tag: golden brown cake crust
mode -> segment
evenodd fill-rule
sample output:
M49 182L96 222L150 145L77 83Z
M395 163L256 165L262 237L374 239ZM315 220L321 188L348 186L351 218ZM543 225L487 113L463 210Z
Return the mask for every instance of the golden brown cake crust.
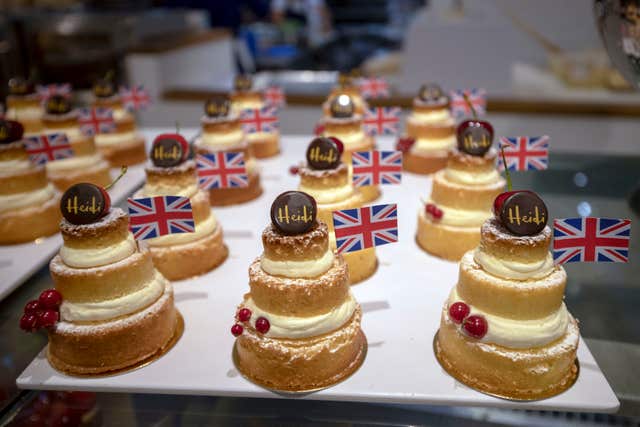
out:
M34 93L35 94L21 95L8 95L6 98L7 108L19 109L25 107L37 107L41 105L38 95Z
M63 192L70 187L75 184L83 182L91 183L103 187L108 186L111 182L110 167L109 163L105 161L101 161L97 165L87 168L71 171L49 172L49 178L57 188Z
M361 132L362 130L362 117L358 115L348 118L326 118L322 121L325 127L325 129L323 133L327 136L332 136L335 134L341 134Z
M59 207L61 193L56 193L49 201L39 205L17 210L8 211L0 214L0 244L15 244L29 242L33 241L41 237L49 236L58 232L61 215Z
M515 236L507 230L497 218L493 217L484 222L481 228L482 239L480 243L480 248L485 252L499 258L510 260L518 260L521 262L528 259L535 260L541 260L547 257L552 236L551 229L547 226L538 234L531 236Z
M152 185L163 184L173 186L177 188L182 187L187 187L193 184L197 179L195 160L188 160L178 165L173 167L158 167L149 162L145 165L145 170L147 177L147 183Z
M299 173L301 180L301 185L305 187L323 189L338 187L342 186L348 183L349 177L348 168L346 164L340 163L336 169L316 170L312 169L307 166L299 168Z
M495 198L504 190L505 184L505 180L501 178L495 183L484 185L464 185L451 182L445 178L445 170L434 173L433 179L431 199L437 204L441 204L448 207L458 209L491 211Z
M237 131L242 129L239 119L236 117L230 117L225 120L211 120L207 118L203 118L201 121L204 134L205 133L224 133Z
M249 173L249 185L243 188L239 187L233 188L227 188L213 189L209 190L211 206L225 206L247 202L258 198L262 193L262 188L260 182L260 175L257 173Z
M262 94L257 91L234 91L229 96L232 103L245 102L253 102L258 103L258 102L262 103L263 101Z
M132 140L109 146L102 146L98 145L97 148L107 161L114 167L128 166L144 162L147 157L145 146L145 141L144 137L140 135L136 135Z
M421 123L416 120L409 119L406 123L406 134L416 139L441 139L453 136L455 133L455 124L427 124Z
M0 195L7 195L32 191L43 188L47 186L47 178L44 166L34 166L28 169L18 171L14 171L9 174L0 174Z
M19 140L8 144L0 144L0 161L19 160L28 160L28 155L25 149L23 140Z
M280 152L280 147L279 143L280 135L276 130L275 132L262 132L250 134L247 135L247 139L251 147L252 147L254 156L260 159L272 157L278 155Z
M328 228L326 224L322 222L317 222L315 226L309 231L303 234L297 235L284 235L274 228L273 224L269 224L262 233L262 241L264 249L264 256L274 261L301 261L319 259L325 254L328 249Z
M350 285L355 285L369 278L376 272L378 265L378 261L376 255L375 248L369 248L358 251L342 254L349 268L349 281Z
M110 243L117 242L127 237L128 231L129 218L123 210L118 208L112 208L108 214L95 223L83 225L79 225L73 224L64 219L60 223L60 230L62 234L65 245L76 248L88 248L98 246L106 246Z
M447 156L434 152L433 155L428 155L421 153L416 153L410 151L403 153L403 170L406 171L418 174L432 174L446 167L447 163Z
M418 217L418 228L416 238L417 243L422 249L431 254L444 259L452 261L459 261L466 252L476 247L480 240L480 230L476 227L451 227L434 222L425 215L421 213Z
M92 155L96 153L96 149L93 137L85 136L69 142L73 151L74 156L83 156Z

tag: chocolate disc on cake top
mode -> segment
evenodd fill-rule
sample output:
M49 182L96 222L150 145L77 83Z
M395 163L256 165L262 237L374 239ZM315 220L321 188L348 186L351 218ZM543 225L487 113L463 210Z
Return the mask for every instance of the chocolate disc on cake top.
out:
M107 192L94 184L86 183L78 183L66 190L61 199L60 204L61 213L66 220L73 224L79 225L92 223L97 221L109 210L110 203Z
M334 98L331 102L330 106L330 110L332 117L339 118L347 118L352 117L355 111L355 107L353 101L350 96L344 94L340 94Z
M505 200L499 213L500 219L505 228L515 235L522 236L529 236L537 234L545 228L548 220L548 213L547 208L543 200L536 194L530 191L517 191Z
M234 89L241 92L243 91L247 91L251 89L253 84L251 76L246 74L240 74L235 77L234 82Z
M220 117L225 117L229 114L230 108L230 103L227 97L218 96L208 99L205 104L205 113L207 117L217 118Z
M45 110L47 114L60 115L68 113L72 110L72 106L70 101L66 97L62 95L57 94L49 97L46 101L45 106Z
M460 151L473 156L484 156L491 148L493 141L493 128L487 121L473 120L468 120L463 122L458 126L457 133L457 144Z
M332 138L322 137L317 137L310 143L306 152L306 157L308 165L313 169L320 170L335 169L340 163L341 152L338 145Z
M6 144L21 140L25 129L23 127L18 121L4 120L0 120L0 144Z
M29 80L25 79L22 77L15 77L10 79L8 83L9 93L12 95L17 95L19 96L31 94L35 92L34 84Z
M288 191L279 195L274 201L271 207L270 215L273 226L282 233L286 235L293 235L302 234L308 231L314 227L316 223L317 205L315 199L307 193L296 191Z
M94 83L93 87L93 91L94 95L98 98L108 98L114 96L116 93L116 88L114 83L111 79L101 78Z
M158 167L172 167L181 164L189 155L189 145L185 138L178 134L161 134L154 139L149 157L153 164Z
M421 100L427 102L436 102L440 100L445 95L441 88L438 84L434 83L426 83L421 86L418 95Z

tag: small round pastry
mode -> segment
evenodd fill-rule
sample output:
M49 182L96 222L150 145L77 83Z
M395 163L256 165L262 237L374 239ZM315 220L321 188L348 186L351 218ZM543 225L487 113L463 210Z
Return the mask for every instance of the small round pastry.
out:
M43 113L40 98L36 92L34 83L30 80L18 76L10 79L8 83L9 94L6 99L7 109L6 114L6 118L10 120L19 121L24 127L25 134L32 135L41 133L43 129L42 117Z

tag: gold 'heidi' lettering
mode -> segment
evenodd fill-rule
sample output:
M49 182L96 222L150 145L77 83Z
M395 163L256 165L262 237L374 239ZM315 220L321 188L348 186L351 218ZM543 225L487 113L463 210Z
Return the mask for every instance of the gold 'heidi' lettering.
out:
M490 143L488 136L484 134L482 135L480 140L478 141L473 139L473 137L469 134L467 134L464 138L464 145L466 149L473 149L479 147L487 147L491 145L491 141Z
M337 159L336 153L332 149L324 153L321 152L320 147L313 147L310 152L310 160L316 162L323 162L332 163L336 161Z
M289 212L289 206L285 204L284 208L278 208L278 221L288 224L292 222L294 223L299 222L307 223L313 220L312 214L307 211L307 206L303 206L302 212L292 213Z
M93 214L101 212L102 208L101 204L97 202L95 196L92 196L90 201L88 200L83 203L79 202L78 196L73 196L73 198L67 199L66 209L68 213L78 214L79 213L91 213Z
M0 128L0 140L1 140L5 139L9 137L9 133L7 128L3 126L1 127Z
M519 225L522 223L534 223L538 225L545 222L545 215L540 213L537 206L534 207L533 216L531 211L528 212L528 215L521 215L519 205L516 205L514 208L510 207L508 209L508 219L511 224L515 224Z
M174 145L170 151L166 151L162 145L157 145L159 146L154 147L154 151L153 154L154 158L159 160L162 159L180 159L181 155L178 151L178 147Z

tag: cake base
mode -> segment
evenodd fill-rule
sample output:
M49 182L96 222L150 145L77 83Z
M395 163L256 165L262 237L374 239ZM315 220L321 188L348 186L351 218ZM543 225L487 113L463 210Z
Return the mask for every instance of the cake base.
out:
M403 170L413 173L425 175L434 173L446 167L448 159L448 155L437 155L429 156L422 154L409 151L403 154Z
M247 139L253 152L254 157L261 159L275 156L280 153L279 138L280 137L279 133L270 133L263 132L256 134L250 134Z
M53 172L48 172L48 177L53 184L61 191L63 192L70 187L75 184L83 182L94 184L103 187L108 186L112 180L110 173L110 164L106 161L102 161L96 165L89 168L85 168L78 170L69 170Z
M223 241L223 235L221 226L217 226L213 233L195 241L173 246L150 246L150 252L156 269L165 277L170 280L180 280L195 276L200 275L212 270L222 264L228 256L228 249Z
M260 196L263 192L260 182L260 176L257 172L253 174L249 175L249 183L247 187L237 188L227 188L213 189L209 190L210 196L210 202L211 206L225 206L243 203L250 201Z
M576 355L578 340L578 328L575 320L571 319L565 336L547 346L537 349L509 349L490 344L481 343L465 336L458 331L457 325L446 320L444 311L440 329L434 338L434 351L437 359L447 373L460 382L480 392L505 399L526 401L545 399L564 392L574 384L579 374L579 366Z
M97 145L97 148L112 167L128 166L144 162L146 160L147 156L145 145L145 140L143 136L137 135L133 140L112 145L104 146Z
M349 283L352 285L359 283L369 278L376 272L378 265L377 256L376 258L375 248L369 248L359 251L341 254L348 266L349 274Z
M360 192L362 201L364 204L372 202L378 199L382 194L379 186L365 186L359 187Z
M423 214L419 214L418 219L418 228L416 236L416 242L424 251L441 258L452 261L459 261L466 252L477 247L480 241L480 227L455 227L439 224L432 221Z
M18 210L11 210L0 214L0 245L16 244L34 241L38 238L53 235L59 231L59 224L62 217L60 211L59 205L60 201L60 193L56 193L50 200L43 204Z

